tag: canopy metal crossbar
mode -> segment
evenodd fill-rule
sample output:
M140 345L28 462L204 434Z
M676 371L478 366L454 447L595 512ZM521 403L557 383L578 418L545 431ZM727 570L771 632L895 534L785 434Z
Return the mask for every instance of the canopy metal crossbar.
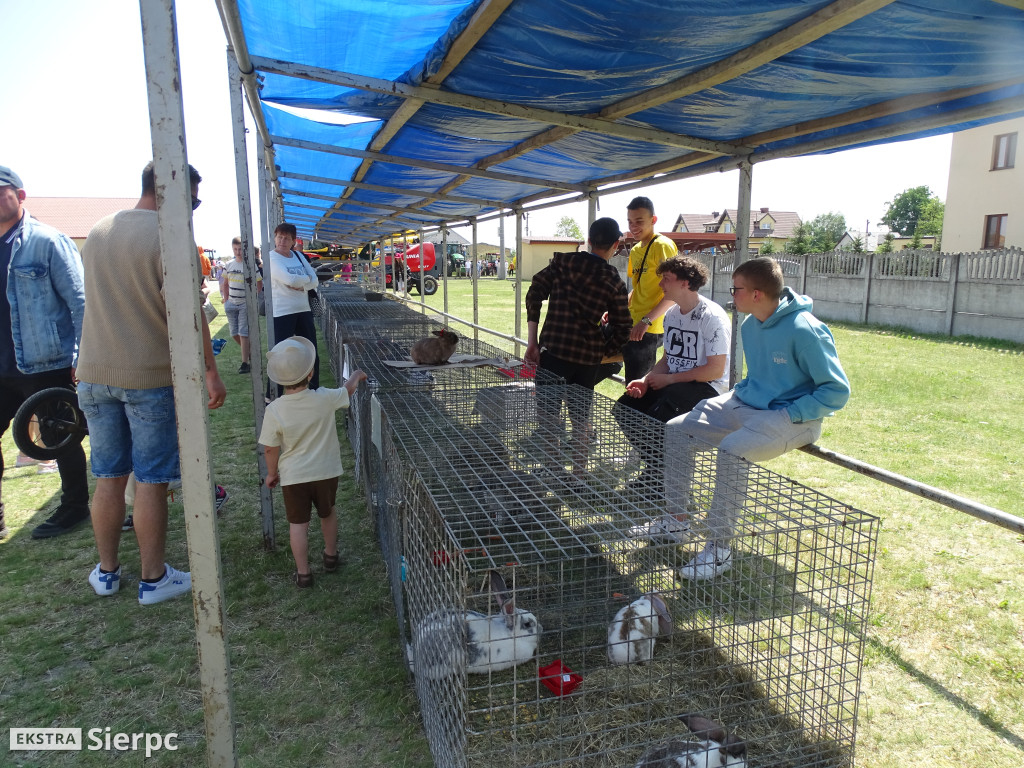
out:
M424 0L368 4L354 0L328 0L297 6L273 0L220 0L227 35L239 63L277 195L289 220L302 214L300 229L350 246L381 239L399 230L478 221L555 199L591 200L628 182L649 184L789 157L943 133L1024 113L1024 4L1017 0L720 0L626 3L609 0ZM322 121L295 115L290 108L320 110Z

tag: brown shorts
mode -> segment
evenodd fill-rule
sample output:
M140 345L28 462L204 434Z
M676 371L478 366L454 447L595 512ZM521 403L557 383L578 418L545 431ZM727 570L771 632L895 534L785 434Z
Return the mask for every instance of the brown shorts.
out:
M315 481L281 486L283 495L287 520L291 524L302 524L309 523L311 519L311 509L315 505L319 517L324 518L328 517L335 505L338 482L338 477Z

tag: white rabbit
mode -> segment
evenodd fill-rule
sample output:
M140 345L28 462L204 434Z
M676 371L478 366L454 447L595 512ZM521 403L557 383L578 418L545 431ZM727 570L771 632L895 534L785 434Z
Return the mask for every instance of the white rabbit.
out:
M497 614L489 616L473 611L462 612L450 610L437 611L427 616L417 628L415 644L416 653L415 670L433 680L456 674L463 669L469 674L485 674L512 668L534 657L542 631L540 623L532 613L516 607L500 574L493 570L489 572L490 591L498 601L499 609Z
M681 739L673 739L648 749L633 768L747 768L747 751L745 743L732 734L727 734L722 725L694 714L681 717L688 727L696 736L705 739L699 742L688 741Z
M438 338L430 337L421 339L414 343L410 350L410 356L413 362L423 365L438 365L447 363L454 352L460 337L455 333L446 329L441 329L432 333Z
M608 644L607 653L609 661L613 664L628 664L648 661L652 658L657 635L671 635L673 626L667 606L661 595L657 593L649 593L634 601L617 612L608 630Z

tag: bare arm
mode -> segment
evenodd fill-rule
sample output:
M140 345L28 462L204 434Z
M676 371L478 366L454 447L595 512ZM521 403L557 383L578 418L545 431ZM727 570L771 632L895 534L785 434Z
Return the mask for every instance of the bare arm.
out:
M267 468L266 485L270 488L276 487L280 481L278 466L280 454L280 447L274 446L263 446L264 450L265 460Z
M700 382L710 382L720 378L725 372L727 355L716 355L708 357L708 362L704 365L677 373L667 373L667 362L662 372L657 372L658 365L664 361L664 357L645 377L650 387L656 390L661 389L671 384L695 381Z
M204 357L206 386L209 395L208 408L215 409L223 406L226 396L226 388L219 375L212 347L209 325L204 313L200 312L201 323L203 338L203 353Z

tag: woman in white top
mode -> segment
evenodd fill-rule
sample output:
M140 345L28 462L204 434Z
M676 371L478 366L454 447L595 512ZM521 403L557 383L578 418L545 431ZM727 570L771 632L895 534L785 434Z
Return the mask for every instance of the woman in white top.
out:
M316 346L316 333L315 324L309 302L308 291L317 288L319 282L315 272L306 260L293 250L296 242L297 231L294 225L282 222L275 230L275 248L269 255L271 277L270 281L274 329L274 338L279 341L296 335L307 338ZM319 385L319 358L317 354L309 387L315 390ZM268 380L268 398L271 385ZM278 397L283 393L279 386Z

